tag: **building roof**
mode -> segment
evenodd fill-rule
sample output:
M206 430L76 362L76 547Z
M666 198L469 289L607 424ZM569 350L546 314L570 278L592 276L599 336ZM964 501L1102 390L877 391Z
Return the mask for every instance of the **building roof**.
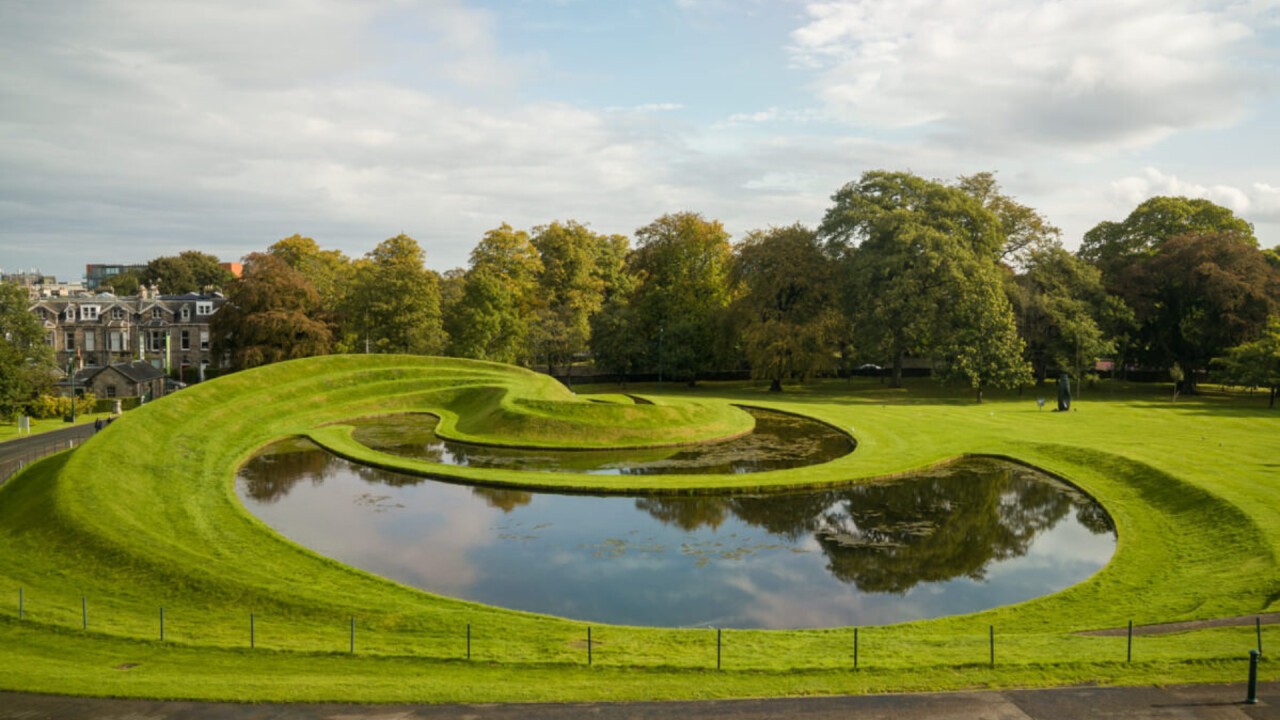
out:
M94 366L82 368L76 371L74 375L76 386L89 384L100 374L109 370L115 370L127 380L133 383L141 384L165 377L164 372L145 361L131 361L133 362L117 363L105 366ZM69 386L71 382L65 379L56 384Z

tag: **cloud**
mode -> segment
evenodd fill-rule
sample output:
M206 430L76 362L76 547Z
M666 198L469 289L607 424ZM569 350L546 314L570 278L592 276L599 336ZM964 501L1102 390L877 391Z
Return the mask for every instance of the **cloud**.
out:
M1271 221L1280 220L1280 189L1263 183L1254 183L1247 190L1229 185L1206 185L1184 181L1173 175L1167 175L1154 168L1146 168L1140 175L1123 178L1110 183L1116 198L1130 205L1136 205L1154 196L1178 196L1207 199L1231 210L1245 219L1261 221Z
M1248 68L1247 55L1260 43L1249 24L1267 16L1269 3L1225 4L1179 0L1050 2L1039 0L980 0L960 4L943 0L854 0L807 4L808 22L791 34L793 64L817 71L814 90L833 114L856 126L880 128L927 128L957 141L1015 150L1031 147L1086 152L1148 146L1182 129L1229 126L1241 117L1251 94L1265 87L1265 76Z

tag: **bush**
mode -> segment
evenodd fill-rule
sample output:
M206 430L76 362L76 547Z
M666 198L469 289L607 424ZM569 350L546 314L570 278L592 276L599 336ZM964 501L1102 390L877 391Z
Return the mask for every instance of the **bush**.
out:
M45 419L70 416L72 411L72 404L69 398L59 396L41 395L28 407L28 414L32 417L39 419ZM87 393L76 398L75 413L86 415L94 412L97 400L93 393Z

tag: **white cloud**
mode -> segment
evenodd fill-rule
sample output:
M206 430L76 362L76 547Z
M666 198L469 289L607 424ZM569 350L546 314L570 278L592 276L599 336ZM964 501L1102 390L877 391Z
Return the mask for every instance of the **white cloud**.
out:
M1231 210L1245 219L1268 221L1280 220L1280 189L1263 183L1255 183L1247 189L1222 184L1206 185L1184 181L1173 175L1165 174L1154 168L1146 168L1140 175L1126 177L1112 182L1111 186L1117 199L1130 205L1136 205L1154 196L1164 195L1207 199Z
M1257 41L1249 23L1275 7L1273 2L1239 5L1180 0L1050 2L1042 0L978 0L961 3L944 0L852 0L808 3L809 22L791 34L793 62L819 71L814 89L834 114L857 126L898 128L924 126L964 142L1016 150L1035 147L1091 151L1148 146L1181 129L1225 126L1240 118L1251 93L1267 80L1248 69L1244 58Z

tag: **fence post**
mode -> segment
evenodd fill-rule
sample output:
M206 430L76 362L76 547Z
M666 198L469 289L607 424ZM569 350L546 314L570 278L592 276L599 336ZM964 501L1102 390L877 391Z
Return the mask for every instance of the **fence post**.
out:
M1128 622L1128 634L1127 655L1126 664L1131 663L1132 655L1133 627L1133 622L1130 618Z
M589 666L593 664L593 655L592 632L591 626L587 626L587 639L588 661Z
M471 625L472 624L468 623L466 629L466 657L469 661L471 658Z
M859 630L856 626L854 629L854 654L853 658L854 664L854 670L857 671L859 667Z
M1258 661L1261 653L1256 650L1250 650L1250 660L1247 691L1247 697L1244 704L1257 704L1257 671Z
M995 662L995 655L994 632L994 625L989 625L990 654L990 667L994 668Z
M354 616L351 616L350 621L350 653L353 654L355 653L355 627Z
M164 609L161 605L159 613L159 626L160 632L159 637L161 642L163 642L165 634L164 615Z
M722 630L721 628L717 628L717 663L716 667L718 671L721 669L721 664L722 654L721 650L722 646L721 640Z

